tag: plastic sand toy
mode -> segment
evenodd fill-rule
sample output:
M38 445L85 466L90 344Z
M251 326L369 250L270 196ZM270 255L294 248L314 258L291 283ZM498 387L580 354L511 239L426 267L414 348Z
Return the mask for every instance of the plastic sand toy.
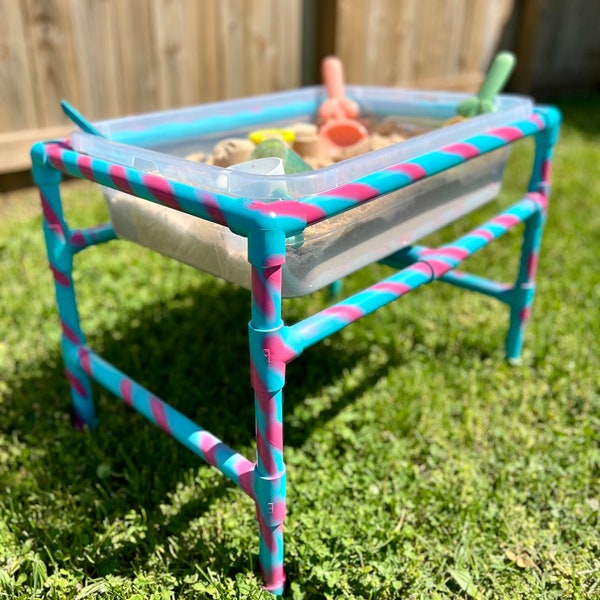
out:
M495 111L495 98L504 87L514 68L515 64L515 56L509 52L502 52L497 54L492 64L476 97L464 101L457 107L457 114L467 118L482 114Z
M322 66L323 81L328 93L328 98L322 102L319 108L319 118L321 122L319 134L324 144L335 147L346 147L357 143L368 136L366 129L357 119L359 115L359 108L358 104L346 96L344 91L343 70L341 61L336 56L331 56L324 59Z
M288 364L316 343L425 284L437 280L492 297L507 305L510 313L505 351L509 359L519 358L534 295L537 261L548 202L550 161L561 118L553 107L534 106L529 98L506 95L495 97L493 110L443 128L469 96L463 94L349 86L343 92L358 108L358 118L370 132L401 126L421 133L402 141L345 158L322 168L289 174L284 169L285 156L250 156L258 146L247 137L252 132L298 126L292 145L298 155L315 150L314 129L327 94L318 87L100 122L75 130L68 140L38 143L32 148L33 174L41 195L48 257L55 284L65 363L78 422L94 428L98 422L91 389L93 379L232 480L255 504L259 528L259 560L267 589L278 595L284 590L284 523L286 512L286 474L283 443L283 390ZM250 381L255 396L257 457L244 457L99 356L87 343L80 325L73 274L73 256L94 245L110 241L118 235L251 290L249 333ZM528 187L516 203L465 235L436 249L416 244L424 236L493 201L500 190L503 167L511 144L527 136L535 140L535 154ZM376 261L395 268L391 276L294 324L288 326L282 318L282 296L306 295ZM63 173L103 185L111 213L112 222L83 230L70 227L63 212L60 184ZM462 261L524 222L522 252L514 282L501 283L457 269ZM226 162L236 153L243 163L227 167L184 159L192 153L211 154L221 143ZM250 145L226 143L231 140L250 140Z

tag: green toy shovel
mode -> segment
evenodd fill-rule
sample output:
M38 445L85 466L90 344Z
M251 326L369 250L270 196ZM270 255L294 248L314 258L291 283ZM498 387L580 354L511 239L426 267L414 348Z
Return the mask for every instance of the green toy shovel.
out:
M473 117L485 113L492 112L495 110L494 101L496 95L502 90L509 78L515 66L516 59L514 54L508 51L504 51L497 54L483 82L479 92L475 97L467 99L460 104L457 109L457 115L464 117Z

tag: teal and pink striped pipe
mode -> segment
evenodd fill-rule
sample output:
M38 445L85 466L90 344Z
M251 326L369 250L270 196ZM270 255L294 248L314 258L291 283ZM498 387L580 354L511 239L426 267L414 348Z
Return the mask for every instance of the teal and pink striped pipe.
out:
M302 232L306 226L348 210L358 204L407 186L416 181L454 167L481 154L489 152L528 136L536 134L544 129L546 119L552 119L553 109L537 109L530 118L508 126L492 129L487 132L373 173L320 194L300 199L282 199L275 203L254 201L249 198L244 202L230 196L200 189L153 174L142 172L73 151L66 141L35 145L32 151L34 162L44 164L75 177L82 178L147 199L153 202L224 225L240 235L247 236L251 230L281 229L287 237Z
M259 528L259 561L267 589L275 594L282 594L285 582L285 575L283 565L283 526L286 510L286 476L283 458L283 397L282 390L285 380L285 362L273 353L269 340L277 337L277 332L283 328L281 309L282 269L285 259L285 236L281 231L252 232L249 241L249 257L252 267L252 288L251 319L249 324L250 376L255 398L257 460L254 483L256 494L256 511Z
M286 475L283 454L283 391L287 364L310 346L416 288L436 279L507 302L511 312L507 343L507 357L514 360L520 355L525 325L530 315L542 232L547 208L551 156L561 120L557 110L539 107L529 119L501 127L369 175L316 196L267 204L248 199L242 201L77 153L65 141L36 144L32 150L34 179L40 190L49 265L54 278L62 337L62 348L77 421L93 428L97 423L90 383L92 378L224 474L254 500L259 530L259 560L267 589L277 595L284 591L283 531L286 509ZM87 229L70 229L63 215L59 186L62 173L87 179L228 227L248 238L248 256L252 270L252 297L249 329L250 377L255 399L257 454L255 463L245 458L98 356L88 347L80 326L72 274L74 253L115 238L111 223ZM394 275L292 326L285 326L281 314L281 284L286 238L302 232L306 226L450 168L527 136L533 136L537 146L527 195L520 202L454 242L435 250L418 246L404 249L383 261L399 269ZM455 269L463 260L519 224L526 223L519 271L514 285L495 282Z

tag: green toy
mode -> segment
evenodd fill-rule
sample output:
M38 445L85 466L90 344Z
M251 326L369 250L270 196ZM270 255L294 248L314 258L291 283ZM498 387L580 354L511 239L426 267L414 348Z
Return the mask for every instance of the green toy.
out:
M457 109L457 115L464 117L473 117L481 114L495 111L494 98L500 92L507 82L515 66L516 59L514 54L508 51L504 51L497 54L483 82L479 92L474 98L470 98L462 102Z
M286 175L306 172L312 170L308 164L281 139L271 138L263 141L259 143L251 154L250 159L255 159L271 157L282 158L284 165L284 170Z

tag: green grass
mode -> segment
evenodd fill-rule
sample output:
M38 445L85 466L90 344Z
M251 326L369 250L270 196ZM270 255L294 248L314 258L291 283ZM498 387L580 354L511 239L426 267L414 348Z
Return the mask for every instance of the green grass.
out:
M521 365L512 368L502 359L507 310L493 300L436 283L418 290L307 351L289 366L285 413L289 508L286 524L286 564L290 583L288 598L600 598L600 274L600 101L562 102L565 122L555 156L551 209L541 257L537 293ZM79 433L70 427L70 402L59 351L59 333L50 274L47 270L35 193L25 191L2 209L0 225L0 597L74 599L265 598L257 571L257 537L252 502L219 474L101 389L95 389L101 423L98 431ZM246 325L249 317L249 293L124 242L112 242L77 256L76 274L83 324L92 347L248 457L253 455L253 403L248 381ZM521 232L515 231L468 261L466 269L501 279L513 279ZM101 198L90 185L65 185L65 202L73 224L90 225L107 218ZM529 170L530 142L515 147L500 204L506 206L520 195ZM325 293L284 304L290 322L325 306ZM497 212L495 204L432 238L431 244L449 239ZM347 279L348 293L389 272L374 266Z

